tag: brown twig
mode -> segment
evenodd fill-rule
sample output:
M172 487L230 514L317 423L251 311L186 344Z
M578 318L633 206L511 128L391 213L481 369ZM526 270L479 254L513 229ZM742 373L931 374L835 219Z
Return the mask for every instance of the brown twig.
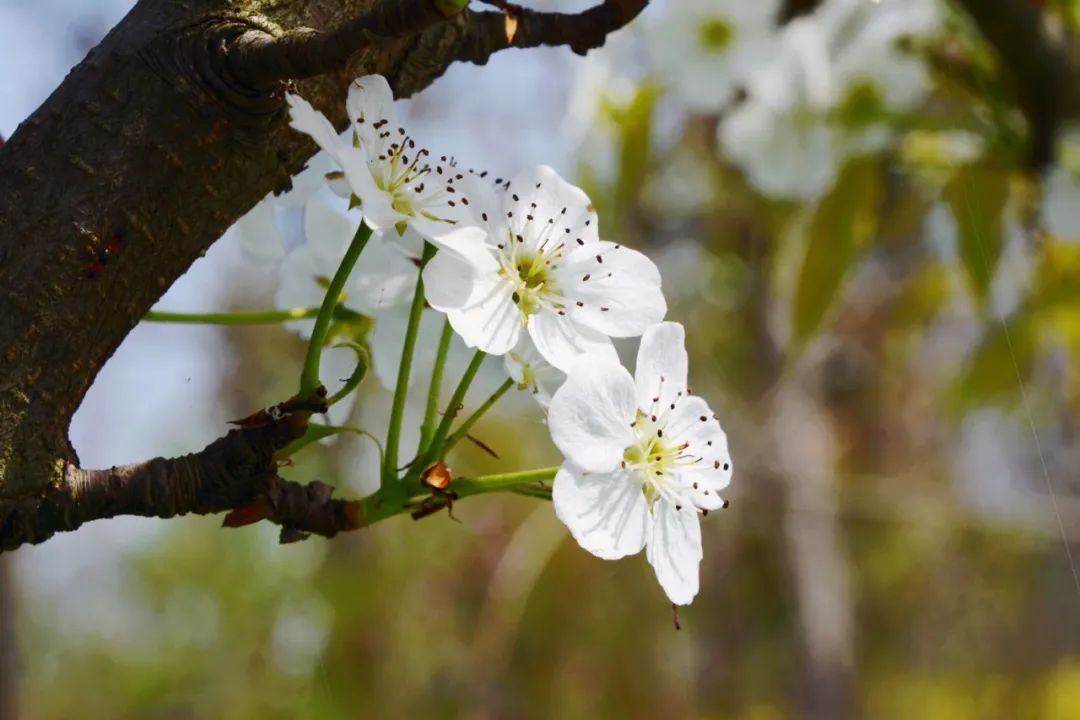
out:
M603 45L608 35L629 23L647 6L649 0L606 0L600 4L579 13L540 12L514 6L513 13L517 20L517 27L512 40L507 39L504 14L488 12L467 12L459 22L465 23L465 30L456 45L454 59L484 65L492 54L507 47L524 48L564 45L580 55Z

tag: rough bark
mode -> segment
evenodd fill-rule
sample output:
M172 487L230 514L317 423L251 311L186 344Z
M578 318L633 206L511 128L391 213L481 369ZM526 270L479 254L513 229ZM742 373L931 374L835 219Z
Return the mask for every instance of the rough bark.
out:
M38 540L92 518L78 509L83 498L56 503L85 481L66 435L70 419L96 374L130 330L171 285L239 217L270 191L283 189L316 148L288 127L282 96L286 88L301 93L342 126L341 101L348 81L360 73L386 74L399 97L419 92L458 58L481 63L508 43L500 15L467 10L446 19L426 13L388 13L382 26L365 25L373 0L311 0L304 2L201 0L141 0L0 149L0 547ZM530 13L520 18L514 47L564 43L582 53L639 13L648 0L609 0L579 16ZM246 500L265 487L265 466L255 461L216 468L211 457L198 457L200 478L222 471L229 502ZM319 75L292 84L291 75L312 75L295 67L297 53L319 56L310 48L354 23L365 26L347 36L356 47L333 43ZM178 495L184 502L171 508L118 504L119 511L163 516L201 510L201 499ZM225 436L230 458L246 458L242 432ZM107 243L114 249L104 273L86 271ZM267 63L265 49L278 47L279 63ZM265 463L273 452L267 445L257 458ZM408 0L411 8L436 0Z

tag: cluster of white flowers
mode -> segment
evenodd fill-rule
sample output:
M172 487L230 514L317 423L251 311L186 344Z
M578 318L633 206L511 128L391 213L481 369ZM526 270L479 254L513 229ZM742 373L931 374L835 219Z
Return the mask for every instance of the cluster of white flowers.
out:
M887 119L908 109L925 95L927 84L924 64L900 49L901 39L927 35L939 27L942 15L941 0L825 0L810 13L780 25L778 0L750 3L727 0L690 0L669 3L668 11L653 31L654 64L690 111L712 113L724 111L718 132L723 152L759 191L775 198L811 200L828 191L844 158L883 149L893 138ZM744 90L744 98L735 101L736 89Z
M361 220L375 231L343 293L344 306L375 319L373 346L376 371L384 385L393 382L389 366L400 358L400 345L378 337L380 326L399 332L420 275L427 305L444 315L466 345L503 358L506 371L520 388L529 390L545 410L553 441L566 457L551 490L556 513L583 547L601 558L618 558L643 549L672 603L688 604L697 592L701 544L699 517L725 504L719 494L730 481L731 465L725 434L704 400L689 393L682 325L663 321L667 310L656 265L638 251L599 238L597 216L587 195L546 166L527 169L505 183L492 183L424 150L395 119L391 89L381 76L365 76L353 82L346 105L351 126L343 140L323 115L300 97L289 95L291 126L311 136L328 157L300 175L285 204L303 205L306 243L288 252L271 201L251 211L241 231L257 254L281 259L282 278L277 301L283 307L316 306ZM641 337L636 379L621 366L611 338ZM322 193L312 176L345 180L352 210L332 193ZM420 258L425 241L438 249L425 265ZM294 330L310 336L311 320L294 321Z

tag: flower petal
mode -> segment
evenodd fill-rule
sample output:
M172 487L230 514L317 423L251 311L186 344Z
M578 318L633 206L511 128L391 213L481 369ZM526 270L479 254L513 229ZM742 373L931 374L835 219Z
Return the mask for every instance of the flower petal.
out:
M619 467L624 451L635 441L631 425L635 419L637 411L633 381L627 370L620 365L596 357L583 357L571 370L566 381L554 395L549 410L548 423L553 441L566 458L585 472L610 472Z
M336 269L360 223L359 216L350 217L343 209L333 207L322 198L312 196L306 204L304 211L304 232L307 243L317 259L331 265Z
M692 464L679 466L678 476L696 507L711 510L722 508L725 500L719 494L731 483L732 465L725 432L703 398L695 396L679 398L668 417L665 430L674 444L688 444L684 453L699 459Z
M600 558L612 560L638 553L644 546L651 528L652 518L641 486L627 473L621 470L611 473L587 473L566 462L560 469L556 476L552 490L552 498L556 515L567 527L580 546Z
M555 367L567 373L580 355L585 354L611 357L614 353L610 338L587 327L577 324L572 318L549 311L543 311L529 317L528 324L528 331L537 349L545 359Z
M323 272L309 246L305 244L295 249L282 261L279 271L280 282L275 297L275 304L277 308L284 310L299 308L320 307L326 291L317 283L317 278L323 277ZM313 319L289 320L284 326L306 338L310 337L314 323Z
M352 191L359 198L365 220L374 231L394 226L401 221L408 219L392 208L392 197L377 186L368 163L368 157L363 149L343 146L339 152L339 158Z
M270 262L283 259L286 255L285 240L278 223L275 198L269 194L235 224L237 240L241 248L246 254L259 261Z
M345 147L341 140L339 135L327 118L303 98L291 93L286 93L286 99L289 106L290 126L299 131L309 135L319 146L337 160L341 149Z
M571 317L595 330L612 337L631 337L640 335L650 326L662 321L667 311L666 302L662 293L660 274L655 264L642 253L607 241L600 241L591 245L577 247L570 252L564 265L559 268L559 285L563 288L569 303Z
M523 171L511 179L503 198L503 212L507 216L510 235L521 235L525 249L531 252L550 242L566 242L568 247L593 243L598 240L596 213L587 195L579 188L567 182L548 166L538 166Z
M375 316L383 313L391 308L409 304L414 293L419 272L416 265L398 245L397 230L391 229L381 231L372 236L346 286L346 306L364 314Z
M681 323L665 322L651 327L644 332L639 348L635 370L635 378L639 407L645 410L666 408L687 392L688 360L684 345L685 332Z
M549 363L540 355L528 334L523 333L515 347L503 356L504 368L510 378L518 384L519 388L530 392L535 400L545 409L549 407L553 395L566 379L566 374ZM613 347L609 358L614 362L619 362Z
M659 582L672 603L680 605L690 604L699 589L699 566L702 555L700 524L695 510L685 506L678 511L666 500L660 499L654 507L652 532L647 545L647 559L653 567Z
M521 313L513 299L514 287L495 274L477 274L467 300L458 307L446 307L445 311L452 326L469 347L473 347L493 355L501 355L509 351L516 343L521 333ZM437 266L438 272L432 275L432 286L438 283L442 286L433 292L440 299L454 299L452 268L465 268L464 264L451 262L452 254L448 254ZM430 268L439 258L440 253L429 264ZM429 277L425 269L425 283Z
M383 121L390 126L395 126L395 116L393 106L393 94L386 79L380 75L367 75L356 79L350 84L346 101L346 111L365 149L370 150L382 144L376 142L378 130L373 126Z

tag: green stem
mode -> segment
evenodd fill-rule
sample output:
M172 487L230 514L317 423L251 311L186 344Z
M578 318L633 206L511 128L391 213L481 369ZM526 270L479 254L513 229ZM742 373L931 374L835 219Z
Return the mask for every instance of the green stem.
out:
M450 343L453 336L453 331L448 319L446 320L441 334L430 384L424 418L421 428L421 436L419 451L426 450L434 434L439 396L441 392L442 381Z
M508 378L471 416L463 422L455 432L448 437L444 445L444 452L448 451L459 441L465 437L476 422L515 384L514 380Z
M482 476L475 478L465 478L453 481L452 487L459 497L463 497L501 491L512 491L523 486L538 486L544 482L551 482L559 470L558 466L511 473Z
M418 277L410 312L402 353L390 417L382 475L383 485L396 479L400 433L408 391L408 386L414 352L424 305L424 295L422 277L423 268L435 253L436 249L431 243L425 243L420 265L421 273Z
M542 484L553 480L559 468L552 467L513 473L455 480L452 487L460 498L498 492L507 492L550 500L550 485ZM406 488L405 483L395 483L381 487L375 494L351 503L358 520L356 527L366 527L398 515L409 513L417 509L425 498L431 498L430 490L417 483L414 488Z
M466 394L486 355L483 351L478 350L474 355L461 380L455 390L441 421L436 430L431 443L425 453L421 462L413 467L413 471L420 472L432 462L442 456L444 443L449 433L450 428L463 401Z
M384 454L383 446L378 438L373 434L365 430L349 426L342 426L310 424L304 435L278 451L274 455L274 460L283 460L290 457L309 445L324 438L343 433L351 433L367 437L375 443L378 450L381 464Z
M311 396L320 384L319 372L321 355L329 328L346 282L372 233L371 229L365 222L361 222L336 272L329 285L315 322L301 374L299 396L303 398Z
M183 324L207 324L233 326L276 324L292 320L316 318L321 308L296 308L276 311L246 311L211 313L185 313L162 311L149 311L142 320L149 322ZM353 319L359 314L338 304L334 309L333 319Z

